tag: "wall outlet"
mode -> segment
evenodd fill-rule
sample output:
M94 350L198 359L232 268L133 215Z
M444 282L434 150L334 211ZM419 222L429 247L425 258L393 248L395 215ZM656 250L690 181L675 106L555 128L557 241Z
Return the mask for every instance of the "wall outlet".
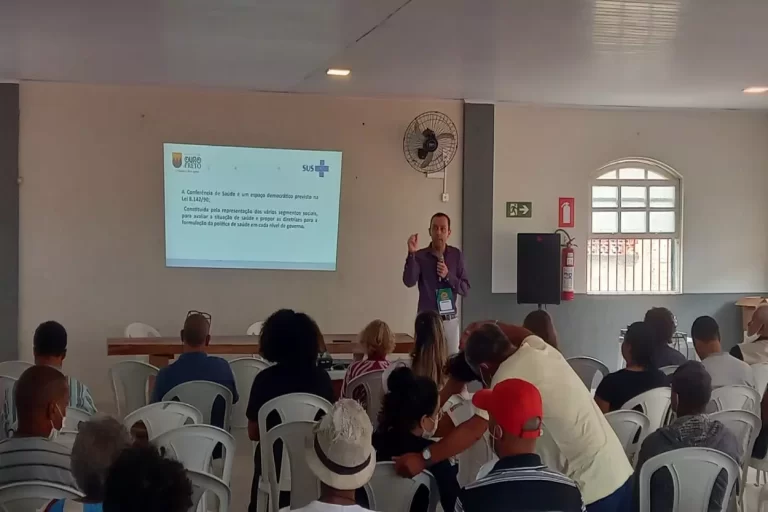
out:
M442 202L448 202L449 200L449 194L447 193L443 193L441 198Z

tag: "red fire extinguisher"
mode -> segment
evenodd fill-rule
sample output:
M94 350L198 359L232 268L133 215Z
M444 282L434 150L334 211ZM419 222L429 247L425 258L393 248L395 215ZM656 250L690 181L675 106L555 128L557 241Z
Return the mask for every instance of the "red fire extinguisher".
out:
M557 230L556 233L560 232L564 235L566 240L562 247L562 281L561 300L566 301L573 300L575 296L574 287L574 280L575 252L573 247L576 247L574 240L565 230Z

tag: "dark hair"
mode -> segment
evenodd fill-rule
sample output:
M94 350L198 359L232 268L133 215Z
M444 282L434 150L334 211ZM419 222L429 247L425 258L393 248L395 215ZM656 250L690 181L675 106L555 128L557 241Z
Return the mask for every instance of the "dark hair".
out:
M446 214L442 212L438 212L433 215L430 219L430 227L431 229L432 222L435 218L444 217L447 221L449 230L451 227L451 221L450 217Z
M466 383L480 380L479 376L474 372L467 362L465 354L463 351L450 357L446 365L446 374L451 378L459 382Z
M678 407L689 413L703 413L711 399L712 384L711 377L701 362L689 360L678 367L672 375L670 379L671 390L678 395Z
M264 323L261 329L259 346L261 355L269 361L276 363L297 366L316 364L320 346L323 342L322 335L318 326L313 319L304 313L299 313L289 309L281 309L272 314Z
M120 454L109 470L106 480L103 507L104 512L186 512L192 505L192 485L182 464L176 460L165 457L152 445L137 445L126 449Z
M199 347L205 344L206 339L210 332L210 320L200 313L191 313L185 320L182 335L183 341L188 345L194 347Z
M544 340L546 343L559 350L559 346L556 332L551 318L547 311L541 309L533 311L526 316L523 323L523 327L527 329Z
M35 331L33 340L34 354L40 356L51 356L58 357L66 354L67 346L67 332L61 324L55 321L47 321L40 324Z
M655 368L654 357L656 346L654 343L653 332L646 322L635 322L628 327L624 338L624 342L627 346L631 355L632 364L640 366L647 369L651 368Z
M444 371L448 356L447 345L441 317L436 311L425 311L418 314L415 321L414 342L414 347L411 354L412 358L411 368L415 374L427 377L434 381L438 387L442 387L445 375Z
M654 307L647 311L643 321L652 329L654 341L658 346L662 346L670 344L676 330L676 321L674 316L669 309L661 307Z
M496 324L484 324L475 330L469 337L466 343L465 351L467 362L473 367L487 362L500 363L508 356L513 345L509 339Z
M437 386L434 381L426 377L414 375L413 371L407 367L400 367L391 372L387 380L388 393L383 397L381 410L378 418L379 424L378 429L383 432L390 430L400 432L409 432L418 425L423 416L431 416L437 407L439 398Z
M720 340L720 335L719 326L714 318L707 316L701 316L694 321L691 328L691 335L694 341L699 341L706 342Z

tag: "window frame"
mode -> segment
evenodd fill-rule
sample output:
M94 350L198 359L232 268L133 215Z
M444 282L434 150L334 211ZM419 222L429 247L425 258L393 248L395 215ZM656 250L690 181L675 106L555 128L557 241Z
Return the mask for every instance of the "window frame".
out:
M683 242L683 178L676 170L660 161L643 157L629 157L610 162L593 172L589 182L589 209L587 238L589 242L600 239L605 240L647 239L652 240L671 239L673 242L671 250L672 259L671 264L671 290L665 291L641 290L642 291L590 290L591 282L587 279L586 294L593 295L682 295L683 256L682 252ZM675 206L671 208L651 208L650 191L652 186L675 186ZM621 207L621 186L643 186L646 190L646 205L642 207ZM592 212L616 212L617 231L613 233L595 233L592 229ZM650 232L650 212L671 212L675 213L675 232ZM621 212L645 212L646 232L634 233L621 231ZM617 187L616 207L593 207L593 190L595 186ZM645 176L650 171L666 176L668 179L619 179L619 170L626 168L641 168L645 170ZM591 261L588 252L586 258L585 273L589 277ZM617 178L603 179L599 178L613 171L617 173Z

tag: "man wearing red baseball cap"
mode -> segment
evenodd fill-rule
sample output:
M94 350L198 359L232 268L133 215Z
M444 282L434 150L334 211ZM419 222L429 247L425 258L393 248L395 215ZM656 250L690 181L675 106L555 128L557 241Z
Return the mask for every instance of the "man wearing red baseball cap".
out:
M533 512L540 511L576 512L585 510L581 494L576 484L570 479L561 474L547 468L535 452L536 440L541 434L543 411L541 396L538 389L528 381L514 378L499 383L492 389L485 389L475 394L472 401L474 406L489 413L489 427L498 461L488 475L467 486L461 491L456 503L456 511L480 512L523 511Z

